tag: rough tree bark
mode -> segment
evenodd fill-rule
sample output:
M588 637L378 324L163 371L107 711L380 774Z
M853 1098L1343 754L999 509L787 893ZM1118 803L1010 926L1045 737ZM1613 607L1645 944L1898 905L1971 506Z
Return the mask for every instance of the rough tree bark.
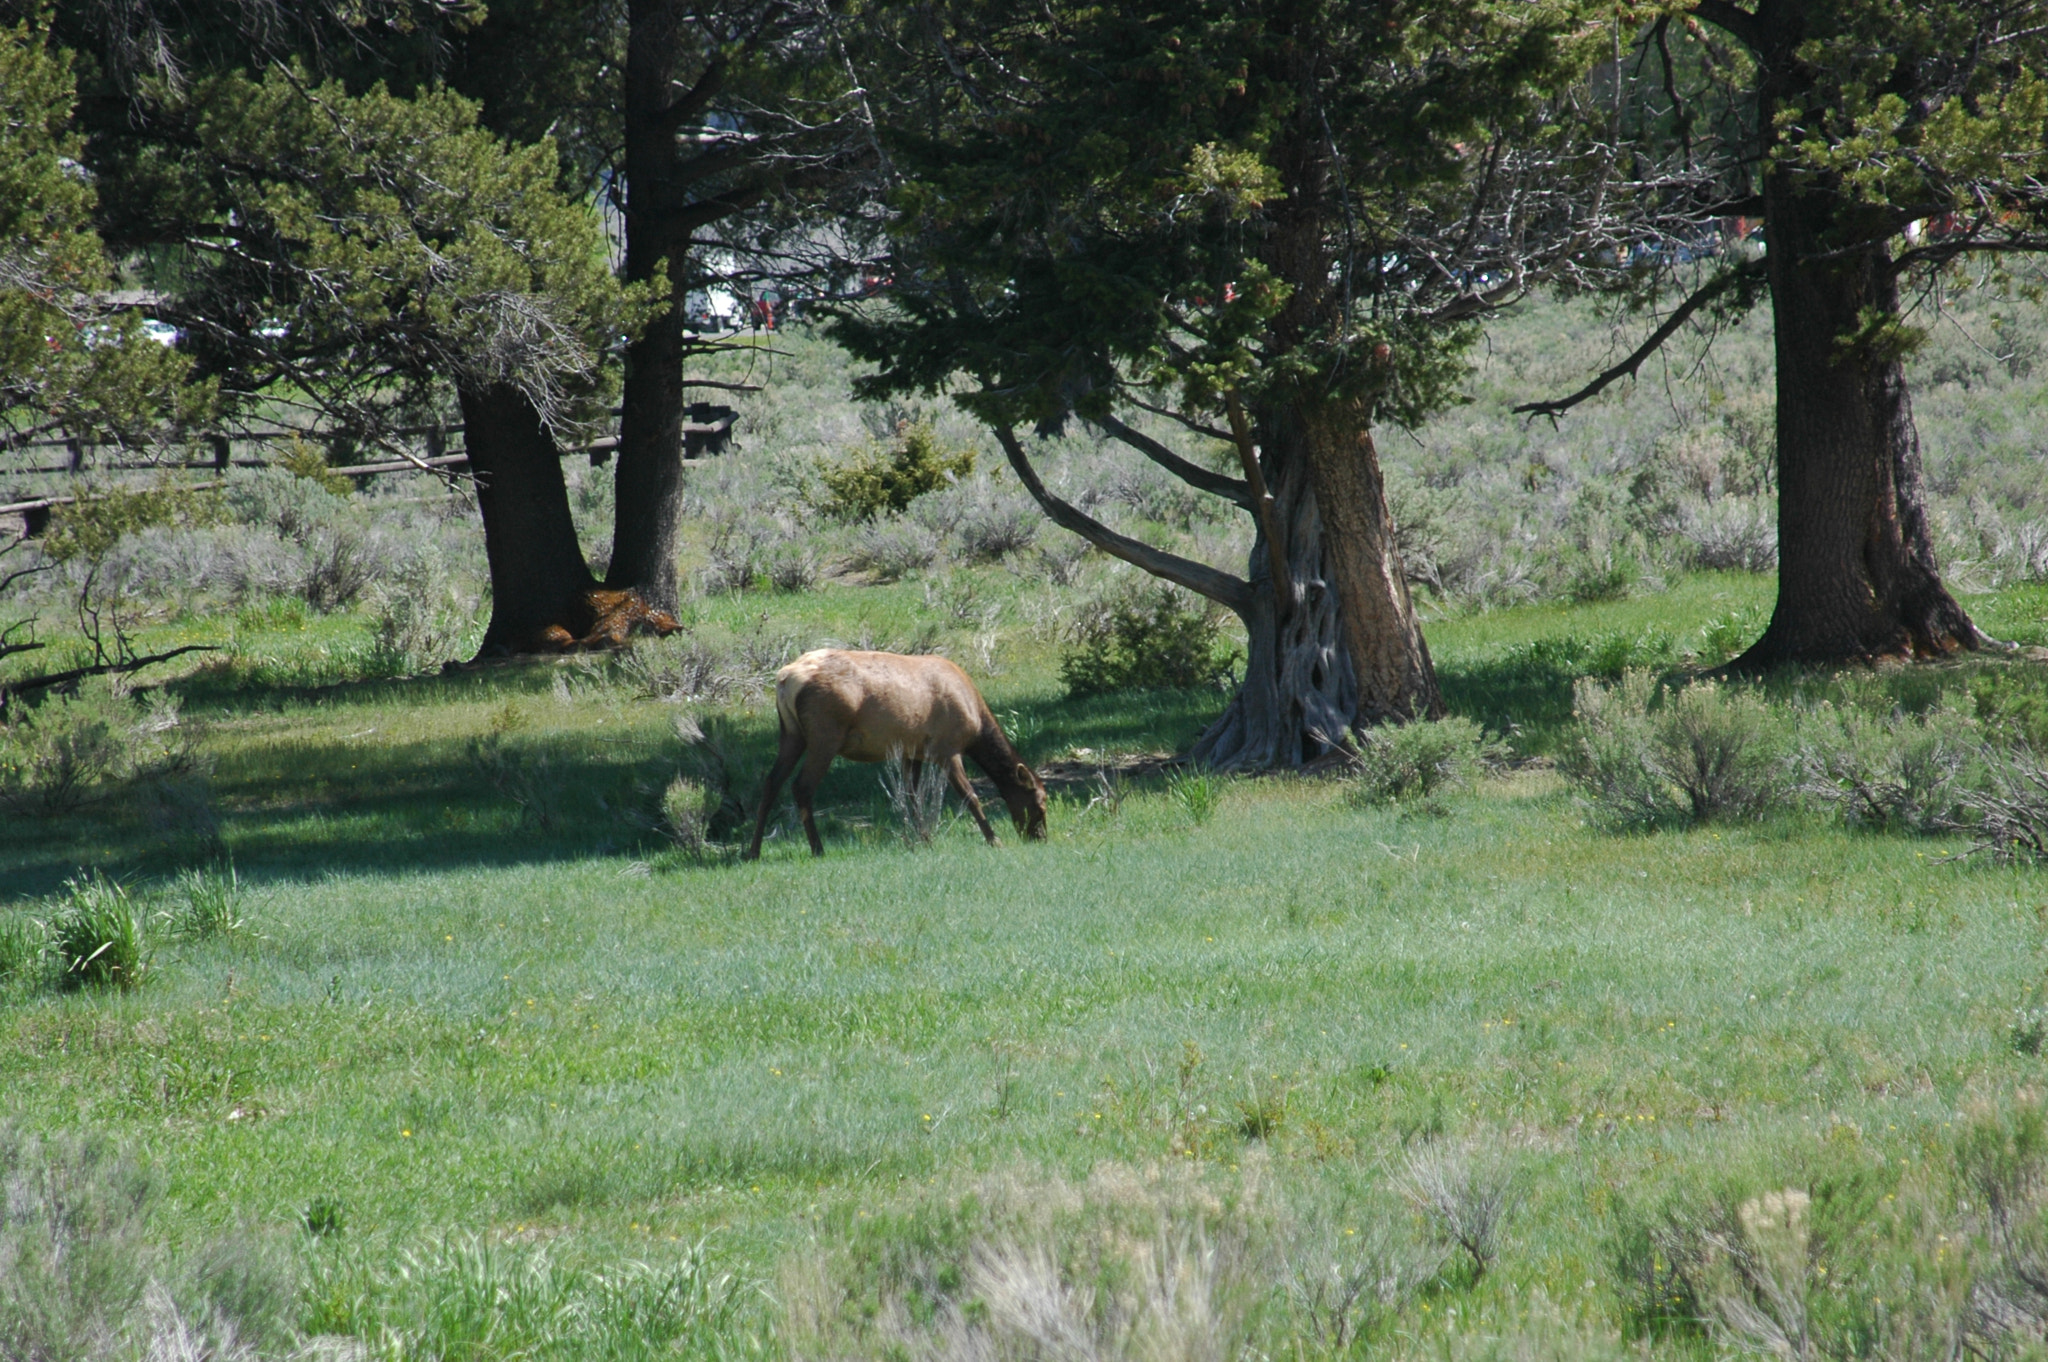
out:
M1237 613L1248 635L1245 673L1237 694L1191 749L1190 759L1222 770L1296 767L1325 753L1361 722L1358 685L1337 596L1327 585L1323 527L1306 462L1293 442L1277 437L1284 413L1261 413L1261 467L1274 500L1273 514L1285 552L1287 582L1276 598L1269 548L1262 528L1250 556L1250 592Z
M1930 534L1919 447L1901 358L1878 321L1897 322L1898 286L1884 232L1859 231L1838 189L1796 184L1780 170L1766 177L1767 271L1775 324L1779 506L1779 593L1766 633L1735 664L1749 670L1780 664L1938 656L1979 647L1983 637L1940 579ZM1839 242L1874 235L1878 242L1843 251Z
M684 279L682 265L691 229L678 222L688 194L675 132L682 121L705 107L718 85L717 65L702 74L696 87L678 99L673 88L684 61L686 34L681 6L673 0L632 0L628 8L629 30L624 99L626 279L645 283L666 267L671 275L671 303L627 349L617 464L614 538L605 581L608 587L635 591L653 608L672 612L677 606L676 550L682 469Z
M1363 402L1328 402L1299 412L1300 445L1323 522L1327 578L1334 588L1358 688L1358 716L1362 724L1441 718L1445 711L1433 666L1415 611L1394 537L1394 526L1367 414Z
M492 614L479 653L479 657L558 649L570 642L569 628L585 612L580 602L594 583L580 550L567 499L559 449L529 399L514 386L502 384L459 392L467 449L483 522L492 590ZM548 636L551 629L563 631L559 641Z
M1757 157L1768 236L1765 266L1775 328L1779 505L1779 596L1766 633L1732 665L1749 671L1774 665L1938 656L1978 647L1985 639L1940 580L1930 535L1919 448L1897 336L1900 297L1890 243L1912 215L1890 204L1857 202L1835 172L1778 160L1781 109L1801 118L1820 78L1802 53L1815 27L1829 12L1819 0L1765 0L1749 11L1721 0L1699 0L1694 11L1750 48L1758 63Z
M1275 407L1255 413L1262 469L1285 550L1286 590L1273 591L1271 560L1263 528L1254 540L1246 579L1185 559L1119 534L1048 491L1014 432L999 425L994 432L1024 486L1054 522L1126 562L1211 600L1236 614L1247 632L1247 668L1238 692L1190 751L1191 759L1222 770L1287 768L1313 761L1372 723L1441 716L1443 708L1419 629L1354 646L1349 619L1356 613L1375 623L1413 617L1382 495L1361 504L1377 507L1377 518L1345 532L1369 536L1362 550L1333 555L1319 505L1306 424L1294 407ZM1157 444L1113 419L1105 429L1186 479L1250 509L1249 488L1191 465L1183 472ZM1362 496L1355 480L1378 473L1367 447L1346 451L1350 465L1334 478L1343 496ZM1347 557L1366 588L1347 611L1336 563Z

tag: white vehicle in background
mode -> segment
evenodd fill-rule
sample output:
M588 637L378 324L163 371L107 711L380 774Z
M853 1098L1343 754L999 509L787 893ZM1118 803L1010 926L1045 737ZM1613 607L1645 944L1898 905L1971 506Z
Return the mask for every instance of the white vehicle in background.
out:
M685 324L689 329L702 332L735 330L744 324L748 306L740 296L725 288L692 291L685 297Z

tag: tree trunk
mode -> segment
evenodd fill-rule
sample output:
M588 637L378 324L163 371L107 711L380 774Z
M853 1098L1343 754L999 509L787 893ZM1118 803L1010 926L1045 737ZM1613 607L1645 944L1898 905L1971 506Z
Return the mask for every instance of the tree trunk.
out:
M1370 544L1334 551L1320 505L1308 424L1292 409L1260 411L1261 459L1285 549L1294 602L1282 618L1273 588L1264 532L1255 541L1249 566L1249 605L1239 611L1249 642L1243 684L1226 709L1194 745L1190 758L1219 769L1286 768L1317 758L1358 728L1384 721L1440 717L1444 709L1392 542L1391 522L1369 436L1360 430L1353 437L1354 460L1365 463L1364 478L1336 478L1345 496L1366 498L1345 534L1372 533ZM1346 611L1339 566L1350 567L1364 611ZM1354 646L1356 613L1374 622L1364 648ZM1360 687L1361 656L1372 685ZM1362 572L1361 561L1379 566Z
M1919 448L1898 344L1889 328L1872 323L1898 323L1898 291L1882 233L1859 229L1834 187L1798 186L1782 171L1767 176L1768 274L1775 324L1779 506L1779 595L1767 632L1734 664L1740 668L1944 655L1978 647L1983 637L1940 580L1930 535ZM1879 242L1842 249L1844 239Z
M594 584L580 550L568 503L559 450L531 403L516 387L504 384L459 392L468 454L483 521L492 592L492 614L478 657L537 651L556 651L572 642L587 608L583 598Z
M1432 662L1415 613L1396 543L1381 470L1362 402L1331 402L1301 411L1299 437L1325 527L1328 576L1334 587L1359 690L1358 713L1365 724L1441 718L1445 712Z
M616 475L615 528L606 586L636 593L650 609L673 613L678 603L676 559L681 497L685 272L688 231L676 229L686 195L671 108L687 37L676 0L631 0L625 86L624 135L626 277L629 282L648 282L665 266L671 283L671 305L627 348Z

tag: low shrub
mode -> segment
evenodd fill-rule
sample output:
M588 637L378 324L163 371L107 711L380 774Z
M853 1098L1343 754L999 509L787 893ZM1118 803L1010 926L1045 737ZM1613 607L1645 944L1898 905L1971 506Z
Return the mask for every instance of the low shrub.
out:
M111 797L149 779L174 775L195 769L196 760L181 726L176 700L160 692L152 692L145 704L138 704L110 680L82 684L78 695L51 695L34 708L17 707L12 718L0 726L0 810L40 817L55 816Z
M1498 764L1505 756L1504 744L1488 738L1477 722L1454 716L1437 721L1387 725L1364 731L1347 766L1347 797L1351 802L1370 805L1410 799L1428 800L1445 791L1469 785L1485 767Z
M455 588L438 554L429 548L404 555L389 577L371 594L377 623L372 666L379 676L404 676L435 668L463 647L476 612Z
M899 838L906 847L914 849L930 846L938 830L943 812L946 783L943 771L933 763L911 763L900 748L894 748L880 767L881 784L896 820Z
M1965 793L1961 802L1980 849L1989 850L2001 861L2048 862L2048 763L2032 750L2022 747L2003 751L1987 750L1983 753L1984 784Z
M96 872L89 876L67 881L65 898L58 905L49 927L60 987L112 986L126 990L141 984L148 974L149 960L142 918L125 887Z
M702 857L709 846L711 826L722 802L723 792L680 774L669 782L661 797L661 830L678 849L691 857Z
M500 794L519 808L522 824L530 824L543 833L554 831L560 820L560 785L547 754L526 743L516 741L512 735L524 725L524 718L509 704L493 716L490 733L471 742L469 752L472 768Z
M857 571L871 572L878 581L894 581L929 566L937 560L941 545L939 535L924 525L900 521L862 525L848 554L848 565Z
M319 530L307 544L307 558L296 590L311 608L326 614L353 606L378 580L381 571L380 546L366 533L349 525Z
M1926 834L1957 831L1965 818L1966 775L1980 765L1981 735L1973 717L1945 706L1922 714L1874 715L1858 706L1822 704L1804 718L1798 752L1804 793L1839 810L1849 825Z
M1603 816L1618 825L1647 827L1670 823L1691 824L1755 816L1788 799L1793 790L1780 724L1757 694L1733 685L1702 681L1667 692L1648 671L1632 670L1611 686L1583 679L1574 686L1576 729L1568 738L1559 768Z
M1220 636L1221 615L1218 608L1166 583L1127 588L1091 603L1070 631L1071 644L1061 658L1061 676L1072 698L1118 691L1140 689L1199 689L1223 684L1232 671L1236 652L1222 646Z
M737 692L747 679L737 658L698 635L677 633L664 638L636 640L629 650L618 655L614 664L616 673L632 693L673 704L688 701L717 702Z
M821 509L848 520L868 520L905 511L913 501L972 474L975 461L973 450L947 448L929 423L902 421L890 441L863 445L842 461L821 466L817 475L827 491Z
M963 516L953 530L962 555L970 562L994 562L1033 546L1044 520L1043 514L1032 502L993 500L975 506Z
M157 1192L154 1182L103 1138L44 1142L12 1127L0 1127L0 1185L7 1189L0 1213L0 1356L25 1359L87 1358L113 1355L140 1303L154 1264L143 1236L144 1221Z
M793 593L809 590L817 584L820 568L816 553L807 545L796 543L784 543L771 552L766 559L765 573L769 581L777 590Z

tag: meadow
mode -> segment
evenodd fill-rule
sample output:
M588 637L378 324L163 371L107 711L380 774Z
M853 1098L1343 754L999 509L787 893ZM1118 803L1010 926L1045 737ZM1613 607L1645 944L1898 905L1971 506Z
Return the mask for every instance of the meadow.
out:
M1507 422L1501 408L1600 348L1549 310L1500 329L1465 408L1388 454L1431 570L1428 635L1452 710L1505 738L1486 769L1424 801L1363 799L1345 774L1222 778L1169 765L1225 700L1217 687L1069 697L1058 672L1074 626L1120 578L1039 530L973 538L1015 517L1017 492L986 472L884 526L812 526L800 512L810 467L898 418L819 398L844 378L819 342L790 336L735 456L694 476L687 636L610 658L432 670L474 636L479 553L463 520L413 483L339 497L266 473L227 522L146 533L126 552L143 638L227 646L155 677L194 756L170 792L0 823L0 939L27 940L85 900L125 902L142 929L134 987L63 987L27 964L0 981L1 1327L63 1355L119 1355L182 1338L218 1357L1322 1357L1853 1356L2040 1355L2042 1227L2048 892L2036 867L1972 851L1970 838L1861 827L1791 794L1756 817L1623 831L1567 780L1575 682L1640 668L1678 676L1717 664L1761 628L1772 583L1671 530L1768 508L1768 487L1740 481L1764 335L1727 336L1710 372L1643 387L1562 431ZM955 807L928 846L905 834L872 768L840 764L819 796L828 856L814 862L784 809L760 863L663 836L660 792L682 770L750 804L774 740L762 680L796 651L824 642L944 651L967 666L1054 792L1049 842L987 848ZM1877 712L2037 724L2048 685L2048 563L2030 566L2032 369L2003 361L1938 378L1961 345L1937 339L1922 367L1930 469L1970 609L2017 653L1772 685L1774 713L1837 694ZM1244 531L1119 468L1077 432L1053 461L1057 478L1157 537L1241 560ZM325 610L291 587L344 535L416 556ZM602 538L604 484L579 472L579 515Z

